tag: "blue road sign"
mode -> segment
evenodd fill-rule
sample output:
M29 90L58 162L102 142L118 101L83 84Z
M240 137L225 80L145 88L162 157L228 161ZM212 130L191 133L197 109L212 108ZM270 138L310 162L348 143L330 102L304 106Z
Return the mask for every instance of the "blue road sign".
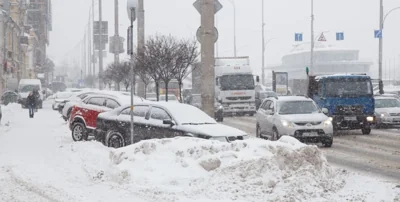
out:
M382 30L374 30L374 37L377 38L382 38Z
M295 33L295 41L303 41L303 38L302 33Z
M336 35L336 39L337 41L344 40L344 33L342 32L337 32Z

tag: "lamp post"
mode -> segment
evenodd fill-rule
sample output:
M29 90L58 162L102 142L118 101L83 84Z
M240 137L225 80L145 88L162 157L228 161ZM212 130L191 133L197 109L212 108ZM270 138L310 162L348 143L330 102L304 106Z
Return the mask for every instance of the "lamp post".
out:
M134 106L134 77L133 54L133 24L136 19L137 0L128 0L127 3L127 8L128 16L130 20L130 26L128 29L128 34L127 38L128 42L128 47L127 51L131 58L131 64L132 68L131 77L131 105L130 109L131 123L130 129L131 135L131 144L135 143L134 142L134 118L133 114Z
M384 93L383 88L382 68L383 50L383 33L384 25L385 21L389 14L396 10L400 9L400 7L397 7L392 9L385 15L384 16L383 5L383 0L380 0L380 18L379 29L381 33L381 35L379 38L379 93L382 94Z

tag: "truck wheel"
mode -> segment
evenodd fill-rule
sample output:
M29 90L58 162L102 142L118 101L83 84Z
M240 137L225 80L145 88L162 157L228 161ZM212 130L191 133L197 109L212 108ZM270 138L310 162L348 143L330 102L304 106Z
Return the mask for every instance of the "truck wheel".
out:
M362 128L362 134L367 135L369 135L371 132L371 128Z

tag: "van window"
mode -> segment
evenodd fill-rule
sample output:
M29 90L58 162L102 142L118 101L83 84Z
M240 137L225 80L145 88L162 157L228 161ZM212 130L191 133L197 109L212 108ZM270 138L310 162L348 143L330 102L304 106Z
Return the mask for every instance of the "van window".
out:
M38 85L23 85L25 86L21 86L19 92L25 93L27 92L31 92L36 89L36 90L40 90L40 86Z

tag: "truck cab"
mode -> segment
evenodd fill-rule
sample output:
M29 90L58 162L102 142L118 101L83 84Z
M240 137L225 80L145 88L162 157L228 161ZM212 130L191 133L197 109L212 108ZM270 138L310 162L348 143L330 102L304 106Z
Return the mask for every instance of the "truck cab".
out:
M309 76L308 96L313 99L326 115L332 118L332 120L334 131L341 130L348 130L361 129L363 134L370 134L372 125L375 119L374 115L375 107L375 100L373 96L373 89L370 76L365 75L328 75L324 76Z
M215 83L215 96L220 104L223 106L224 114L236 115L234 114L243 115L247 114L252 116L256 113L255 100L255 83L254 78L251 67L249 65L249 61L248 57L226 57L224 58L216 58L215 71L216 80Z

